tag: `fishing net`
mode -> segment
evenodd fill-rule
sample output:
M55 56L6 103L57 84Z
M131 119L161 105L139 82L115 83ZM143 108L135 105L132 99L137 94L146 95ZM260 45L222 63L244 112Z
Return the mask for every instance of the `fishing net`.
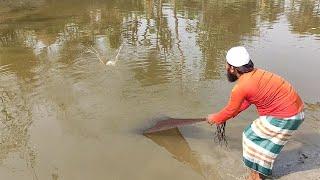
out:
M217 141L220 145L224 142L227 147L228 144L227 139L225 133L226 122L223 123L218 125L216 125L216 132L214 134L214 139L216 143Z
M190 119L179 119L170 118L163 120L159 121L153 126L150 128L146 130L145 130L143 134L145 135L158 132L167 130L193 124L206 121L206 118ZM223 124L216 125L216 131L214 134L214 141L219 143L220 145L224 142L226 146L228 143L226 138L225 131L226 123L221 123Z
M162 131L179 127L194 124L200 122L206 121L206 119L205 118L191 119L179 119L167 118L169 119L159 121L152 127L143 132L145 133L143 134L148 134L156 132Z

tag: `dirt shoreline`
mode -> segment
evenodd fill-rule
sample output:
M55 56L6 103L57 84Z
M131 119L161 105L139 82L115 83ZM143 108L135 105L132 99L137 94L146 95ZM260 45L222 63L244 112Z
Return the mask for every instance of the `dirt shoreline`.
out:
M294 173L284 176L279 179L283 180L299 180L303 179L314 180L319 180L320 178L320 168L318 169L310 170L299 172Z
M320 131L319 129L320 125L320 121L314 115L318 115L318 111L314 112L314 111L310 112L307 108L305 121L302 125L300 130L296 133L292 141L288 142L287 147L285 147L284 152L279 155L279 162L274 168L275 174L283 175L279 178L285 180L297 179L301 179L320 180Z
M287 143L282 151L279 155L275 163L273 170L273 176L275 179L288 180L299 180L303 179L314 180L320 180L320 133L319 129L320 125L320 121L314 118L309 117L307 112L307 116L305 121L295 134L293 138Z

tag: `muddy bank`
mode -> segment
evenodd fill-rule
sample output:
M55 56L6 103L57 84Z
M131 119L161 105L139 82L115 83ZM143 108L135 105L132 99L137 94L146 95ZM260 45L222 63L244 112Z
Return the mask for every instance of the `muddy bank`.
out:
M283 151L279 156L278 161L275 165L274 169L274 173L276 177L280 177L280 179L309 179L316 180L320 179L320 132L319 128L320 126L320 122L317 115L320 111L315 109L320 104L306 104L306 118L301 128L295 135L293 139L287 143Z
M289 175L285 176L279 179L286 180L299 180L303 179L314 180L319 180L320 178L320 169L315 169L313 170L309 170L301 172L293 173Z

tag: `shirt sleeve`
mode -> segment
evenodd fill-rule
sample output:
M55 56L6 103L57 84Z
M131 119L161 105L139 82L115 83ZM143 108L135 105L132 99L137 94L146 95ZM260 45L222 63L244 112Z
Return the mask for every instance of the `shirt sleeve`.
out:
M239 113L247 109L251 104L250 102L245 99L244 99L242 104L241 105L238 113Z
M216 123L216 124L220 124L225 122L229 119L236 116L238 114L243 110L250 106L250 104L249 102L245 100L245 94L243 90L237 85L236 84L231 93L228 104L219 112L213 116L211 117L213 118L208 121L212 121Z

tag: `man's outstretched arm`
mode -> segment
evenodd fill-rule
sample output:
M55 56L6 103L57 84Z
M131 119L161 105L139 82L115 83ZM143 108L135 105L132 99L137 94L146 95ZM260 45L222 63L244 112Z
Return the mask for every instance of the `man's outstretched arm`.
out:
M234 117L244 110L250 106L250 103L246 100L245 99L245 94L241 88L240 88L236 85L233 89L231 93L230 98L228 103L222 110L217 113L213 114L210 114L207 119L209 123L214 124L212 123L219 124L223 123L229 119Z

